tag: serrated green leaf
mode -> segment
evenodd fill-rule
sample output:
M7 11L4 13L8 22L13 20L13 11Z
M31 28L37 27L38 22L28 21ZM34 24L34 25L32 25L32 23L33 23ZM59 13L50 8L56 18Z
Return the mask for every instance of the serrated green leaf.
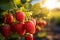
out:
M32 4L28 3L27 2L24 6L26 9L30 11L32 7Z
M21 0L21 3L24 4L26 3L26 0Z
M7 3L9 4L1 4L0 7L2 10L10 10L15 8L14 4L11 2Z

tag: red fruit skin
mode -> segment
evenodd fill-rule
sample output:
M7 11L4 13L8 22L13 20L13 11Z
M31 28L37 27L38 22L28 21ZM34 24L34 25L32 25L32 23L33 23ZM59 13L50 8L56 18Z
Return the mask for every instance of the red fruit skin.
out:
M17 32L16 28L16 24L12 23L11 25L10 23L11 29L11 31L16 34Z
M25 18L25 16L23 12L16 12L16 18L19 22L23 22Z
M41 27L45 27L47 23L45 23L47 22L43 20L41 21L37 21L36 24L37 25Z
M10 35L10 26L1 26L1 30L2 28L1 33L5 38L8 38Z
M42 31L41 30L41 29L38 25L36 28L37 33L38 32Z
M34 35L30 34L26 36L25 39L26 40L33 40L33 36Z
M24 28L22 23L18 23L16 24L12 24L11 27L12 32L16 34L17 32L18 34L23 36L24 35L26 31L25 28Z
M38 26L42 26L42 23L40 22L39 21Z
M27 23L26 21L24 25L27 32L33 34L35 33L35 26L33 22L31 21L27 21Z
M26 31L22 23L18 23L16 26L16 29L19 35L23 36L24 35Z
M5 18L5 22L8 24L11 24L13 21L13 15L11 14L6 14Z
M39 25L40 21L38 20L36 20L36 25Z
M47 23L45 22L47 21L43 21L41 24L42 27L45 27Z
M33 22L36 27L36 20L34 19L32 19Z

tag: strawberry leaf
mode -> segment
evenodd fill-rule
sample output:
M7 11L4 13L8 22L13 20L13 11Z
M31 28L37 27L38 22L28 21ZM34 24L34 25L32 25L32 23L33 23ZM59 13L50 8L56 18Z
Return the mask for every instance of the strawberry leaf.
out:
M28 3L27 2L24 6L26 9L30 11L32 7L32 4Z
M6 4L0 4L0 8L3 10L10 10L15 8L14 4L11 2L10 2Z

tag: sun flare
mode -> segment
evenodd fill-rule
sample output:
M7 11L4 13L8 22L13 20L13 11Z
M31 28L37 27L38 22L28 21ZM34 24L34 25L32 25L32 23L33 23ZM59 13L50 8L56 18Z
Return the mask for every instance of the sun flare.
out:
M56 4L56 0L46 0L44 4L44 8L45 7L49 9L54 9Z

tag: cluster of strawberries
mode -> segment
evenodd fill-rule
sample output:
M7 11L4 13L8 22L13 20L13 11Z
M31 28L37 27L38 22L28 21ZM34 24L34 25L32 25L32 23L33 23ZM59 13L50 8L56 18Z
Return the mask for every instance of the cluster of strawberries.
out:
M18 34L22 36L25 36L25 40L33 40L33 34L34 34L36 30L36 20L34 19L29 19L29 20L25 22L24 19L25 21L25 16L24 12L23 12L19 11L21 12L16 12L16 13L13 17L13 14L9 13L10 14L6 14L6 16L4 18L5 25L1 25L0 30L2 35L6 38L8 38L10 35L11 30L14 34ZM16 18L17 23L14 23L14 18ZM39 24L40 23L37 24L38 26ZM37 30L39 29L38 27ZM6 25L7 24L9 25Z

